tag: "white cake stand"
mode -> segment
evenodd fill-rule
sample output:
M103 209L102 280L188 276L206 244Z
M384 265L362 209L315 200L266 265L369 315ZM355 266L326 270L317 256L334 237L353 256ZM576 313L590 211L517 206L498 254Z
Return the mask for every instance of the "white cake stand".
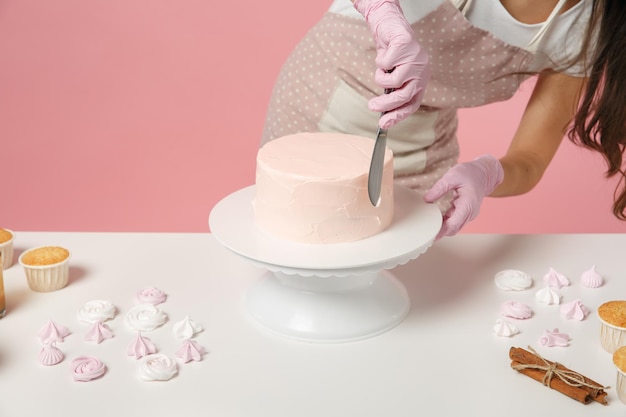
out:
M389 228L377 235L354 242L335 244L300 244L274 237L258 229L255 223L252 204L255 194L255 186L250 186L227 196L212 209L209 218L211 232L219 243L245 259L265 269L261 277L247 292L245 302L246 312L257 322L267 329L286 337L311 342L344 342L358 340L378 335L398 325L407 315L410 305L406 289L388 270L418 257L431 246L441 226L442 218L437 206L424 203L419 195L407 188L399 186L394 187L395 203L394 219Z

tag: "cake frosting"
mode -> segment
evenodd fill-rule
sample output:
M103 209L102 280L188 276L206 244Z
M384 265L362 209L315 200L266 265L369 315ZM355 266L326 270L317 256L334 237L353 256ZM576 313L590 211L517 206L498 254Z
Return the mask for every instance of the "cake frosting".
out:
M531 276L523 271L510 269L499 271L495 276L495 284L499 289L507 291L520 291L525 290L531 287L533 283Z
M177 365L175 361L163 354L157 353L145 356L138 361L138 373L140 378L145 381L166 381L177 375Z
M540 290L536 292L535 297L538 302L545 304L552 305L556 305L560 304L561 297L551 286L546 286Z
M124 318L125 325L131 330L140 331L152 331L165 323L167 319L167 315L153 305L148 303L147 303L137 305L128 311Z
M188 314L184 319L174 324L173 329L174 334L177 338L184 339L188 339L192 337L197 333L202 332L203 328L193 320L191 318Z
M113 338L113 333L107 325L101 321L97 321L89 328L85 335L84 340L94 342L99 344L104 340Z
M114 318L116 313L116 308L109 300L94 300L86 303L79 309L77 316L80 321L90 324L94 324L99 321L103 322Z
M139 331L137 335L128 346L127 351L128 355L139 359L145 356L156 353L156 348L154 344L148 337L143 337Z
M52 342L45 343L40 350L39 355L39 362L43 365L47 366L51 366L55 365L59 363L64 359L64 355L62 351L57 347L55 341L50 341Z
M206 353L206 350L196 342L190 339L186 339L181 346L176 352L176 356L181 359L186 363L192 361L202 361L202 355Z
M601 274L598 273L595 266L592 266L591 268L585 271L581 275L581 285L588 288L596 288L600 287L604 284L604 280Z
M521 320L530 318L532 315L532 309L527 305L523 303L516 301L505 301L501 306L500 311L502 315L508 317Z
M73 377L75 381L84 382L90 381L99 378L105 374L106 370L106 366L97 358L90 356L80 356L71 361L70 365Z
M589 309L582 303L580 299L576 299L562 305L560 309L561 316L566 319L571 320L577 320L579 321L584 320L589 313Z
M367 183L374 142L371 138L337 133L300 133L282 137L267 143L257 152L256 193L253 204L255 222L260 229L274 236L304 243L333 243L355 241L379 233L390 225L394 212L393 189L393 154L388 148L385 153L381 195L377 205L373 207L368 196Z
M148 303L153 305L157 305L162 303L166 301L167 295L161 290L155 287L151 286L142 289L137 292L135 296L135 300L136 304Z
M543 279L546 284L551 287L558 289L570 285L569 279L563 274L559 272L552 268L550 268L548 272L544 275Z
M551 330L544 330L543 334L539 340L540 344L547 347L552 347L556 346L563 347L568 346L570 338L567 334L560 332L558 328Z
M66 327L49 320L39 331L38 335L42 343L45 344L52 342L63 342L65 337L66 337L70 334L70 330Z

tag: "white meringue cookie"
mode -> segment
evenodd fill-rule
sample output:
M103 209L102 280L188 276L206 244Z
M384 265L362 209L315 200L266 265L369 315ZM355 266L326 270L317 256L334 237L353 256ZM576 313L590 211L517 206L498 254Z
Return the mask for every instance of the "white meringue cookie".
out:
M525 272L518 270L503 270L499 272L495 275L495 284L499 289L504 290L515 291L519 291L527 289L531 287L533 283L531 276Z
M551 305L556 305L560 304L560 295L554 291L552 287L547 286L542 289L538 291L535 296L536 300L541 303Z
M170 379L177 374L178 371L176 362L165 355L156 353L156 354L147 355L140 359L138 363L138 373L140 378L145 381L165 381Z
M99 321L103 322L114 318L116 313L116 308L110 301L104 300L93 300L85 303L77 313L78 320L89 324L93 324Z
M127 327L131 330L144 332L147 331L152 331L165 323L168 316L152 304L144 303L145 304L140 304L132 308L126 314L124 320Z
M508 321L501 319L497 319L495 324L493 328L493 332L494 332L496 336L503 337L510 337L515 335L519 333L519 329L514 325Z
M204 330L201 326L191 319L188 314L184 319L174 324L173 329L174 334L177 338L184 339L189 339L193 337L197 333L198 333Z

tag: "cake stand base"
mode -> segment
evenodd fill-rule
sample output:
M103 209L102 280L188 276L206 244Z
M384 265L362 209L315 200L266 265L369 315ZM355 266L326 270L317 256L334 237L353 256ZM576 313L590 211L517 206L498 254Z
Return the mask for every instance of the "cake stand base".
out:
M389 271L380 271L342 277L338 279L334 277L321 278L284 274L280 272L268 272L247 291L245 302L246 310L250 317L264 328L282 336L302 341L321 343L339 343L359 340L375 336L390 330L401 322L407 316L410 306L409 298L403 285Z
M276 238L258 229L254 219L253 204L256 186L250 186L227 196L214 207L209 217L209 226L217 241L243 259L265 269L265 275L248 289L245 298L245 310L254 323L279 335L302 341L325 343L335 343L359 340L382 334L399 324L409 312L409 298L403 285L388 271L417 258L431 246L442 224L441 212L436 205L426 204L418 193L401 186L394 187L394 220L387 229L376 235L353 242L333 244L303 244Z

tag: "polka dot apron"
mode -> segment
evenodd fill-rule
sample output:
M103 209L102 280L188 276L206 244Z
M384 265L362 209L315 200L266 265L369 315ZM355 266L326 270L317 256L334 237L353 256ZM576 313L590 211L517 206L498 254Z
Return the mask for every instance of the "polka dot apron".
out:
M437 9L412 25L419 43L429 52L432 74L422 105L418 111L388 130L387 143L394 153L395 181L424 193L446 171L457 162L459 153L457 137L457 109L479 106L511 98L526 78L538 44L565 2L560 0L555 9L530 44L524 49L505 43L488 32L472 25L463 14L471 4L471 0L444 1ZM361 20L328 12L309 32L286 61L279 75L269 105L262 143L282 136L299 132L331 131L353 134L375 138L379 114L368 110L367 103L369 99L382 93L382 89L374 83L376 49L366 23Z

